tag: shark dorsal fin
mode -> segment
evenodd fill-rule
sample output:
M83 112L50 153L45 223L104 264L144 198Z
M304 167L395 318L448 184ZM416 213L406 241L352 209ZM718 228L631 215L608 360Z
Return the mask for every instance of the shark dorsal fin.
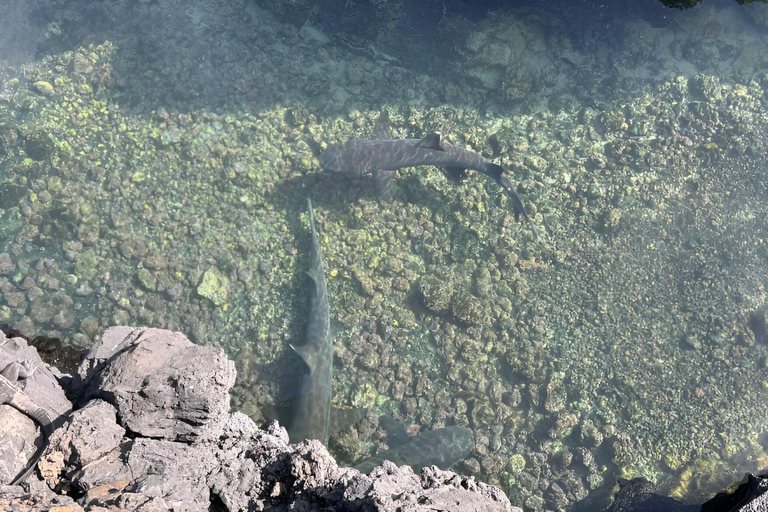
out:
M433 133L429 134L420 140L416 143L416 147L435 150L440 151L444 151L440 144L441 135L438 131Z
M392 133L390 127L390 120L389 115L387 110L383 110L381 113L374 126L373 133L373 139L384 140L393 138Z

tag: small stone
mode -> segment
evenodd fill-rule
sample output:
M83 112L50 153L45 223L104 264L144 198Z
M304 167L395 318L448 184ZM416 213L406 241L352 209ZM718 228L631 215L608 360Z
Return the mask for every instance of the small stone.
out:
M52 85L48 82L44 81L36 81L32 86L33 90L45 96L52 96L54 93L54 89Z
M25 276L19 285L19 288L26 291L36 285L34 279L29 276Z
M545 408L548 412L557 412L562 410L567 402L567 391L563 379L565 375L556 371L547 385L546 391Z
M152 291L156 290L157 282L155 277L152 272L147 269L143 268L139 270L137 276L139 281L145 289Z
M9 275L13 274L16 270L16 266L11 259L10 255L7 253L0 253L0 275Z
M12 327L16 330L20 332L22 336L26 337L30 337L34 336L35 332L35 327L33 322L29 316L24 316Z
M434 277L425 277L419 281L419 290L422 296L425 307L433 313L437 315L443 315L449 312L451 307L451 301L453 294L453 288L450 282Z
M482 322L483 316L483 308L481 302L473 295L465 291L463 291L456 294L453 299L452 310L453 316L460 321L469 324L477 324Z
M44 296L44 292L39 287L35 286L34 286L27 291L27 297L29 301L33 302L43 297Z
M184 290L182 285L178 282L174 282L167 287L165 291L165 294L170 300L175 301L179 300L183 295Z
M99 333L100 329L99 322L97 318L93 316L88 316L81 321L80 329L82 333L89 337L93 337Z

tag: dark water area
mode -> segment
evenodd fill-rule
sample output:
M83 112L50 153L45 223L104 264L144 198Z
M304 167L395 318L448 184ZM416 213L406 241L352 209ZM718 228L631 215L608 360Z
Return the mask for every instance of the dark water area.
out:
M51 339L62 340L60 359L66 367L110 325L150 326L182 331L197 343L222 347L238 364L232 406L258 421L297 392L295 381L304 368L288 346L305 336L309 247L305 197L312 197L334 325L333 407L368 407L366 418L329 440L329 450L350 466L389 446L379 416L393 417L412 434L456 426L471 429L476 447L454 470L500 486L524 510L598 510L609 506L619 478L645 477L663 494L697 503L766 466L768 258L768 77L768 5L706 0L690 8L671 8L660 2L507 2L352 0L155 0L0 2L0 323L42 343L54 361ZM370 137L382 109L390 112L392 137L419 139L439 131L443 141L471 149L504 169L541 236L517 216L509 194L488 176L473 171L461 182L431 165L399 169L392 203L377 198L372 177L322 171L318 157L330 144Z

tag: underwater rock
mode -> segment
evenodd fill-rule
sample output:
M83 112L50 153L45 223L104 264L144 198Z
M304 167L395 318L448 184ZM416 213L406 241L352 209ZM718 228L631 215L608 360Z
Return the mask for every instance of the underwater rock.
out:
M43 131L37 131L31 133L24 138L24 149L27 155L32 159L38 161L48 160L55 150L55 143L49 134Z
M32 83L31 88L37 92L45 96L52 96L54 93L54 89L52 85L48 82L44 81L39 81Z
M453 297L452 312L454 317L461 322L467 324L482 324L485 319L484 308L480 300L470 293L465 291L460 291Z
M506 69L500 87L500 91L502 100L509 103L523 99L529 94L533 87L533 79L530 72L527 67L523 63Z
M608 512L647 512L661 510L672 512L690 512L702 510L700 505L692 505L686 504L678 500L653 493L654 485L640 477L630 480L619 479L619 489Z
M7 252L3 252L5 253L0 253L0 275L8 275L13 274L16 270L16 266Z
M476 79L487 89L499 89L504 79L505 69L515 69L522 64L522 57L526 48L525 30L521 30L514 20L507 20L507 23L501 23L491 30L487 28L475 31L468 36L463 53L468 61L468 74Z
M419 281L419 290L422 296L425 307L433 313L437 315L445 315L450 311L453 292L453 287L450 281L433 277L425 277Z
M157 289L157 280L153 273L147 269L143 268L137 272L137 277L142 286L149 291L153 291Z
M217 306L221 307L225 305L227 300L229 289L229 279L219 270L215 267L210 267L204 274L201 282L197 289L198 294L212 301Z
M89 315L82 320L80 327L81 332L87 336L92 337L99 333L100 327L99 320L93 315Z
M546 411L551 412L558 412L564 409L567 402L567 390L564 381L564 373L556 372L549 381L546 388L546 395L544 405Z

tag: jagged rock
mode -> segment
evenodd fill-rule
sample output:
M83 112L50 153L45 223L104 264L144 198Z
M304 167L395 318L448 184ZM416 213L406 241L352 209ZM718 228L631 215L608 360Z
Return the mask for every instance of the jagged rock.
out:
M0 482L9 483L26 467L30 459L42 445L42 437L38 435L38 428L30 418L8 405L0 405Z
M43 363L35 347L31 347L23 338L8 338L0 330L0 371L11 363L28 361L35 370L31 376L20 383L14 378L14 384L26 394L32 402L44 410L55 425L61 424L71 410L71 406L57 380L62 376L58 370ZM44 438L37 425L32 418L9 405L0 405L0 484L8 484L21 473L34 455L42 446Z
M434 467L425 469L420 477L409 468L387 463L367 476L352 468L340 468L319 440L290 445L287 431L275 422L260 430L244 413L228 413L230 388L234 380L234 367L219 350L194 346L182 334L155 329L120 328L109 329L82 363L70 391L79 392L82 406L68 417L52 435L38 469L43 479L27 481L33 492L25 493L20 486L0 487L0 510L47 510L57 504L70 510L175 511L206 511L213 508L233 511L282 510L368 510L421 509L512 511L509 502L500 490ZM55 495L50 490L80 496L76 504L68 497Z
M248 510L252 508L258 510L264 507L262 496L269 496L275 486L274 478L264 479L262 470L267 464L275 461L282 454L288 451L289 441L287 431L274 422L267 426L266 430L259 429L250 418L240 412L231 415L219 444L217 455L220 465L209 475L208 484L212 492L230 510Z
M35 347L30 346L25 339L19 337L7 338L4 333L0 330L0 370L4 368L9 362L26 360L31 362L36 369L32 378L26 380L24 391L38 406L46 410L55 425L60 425L72 409L72 405L66 397L58 381L63 376L57 368L45 364L40 357Z
M41 461L41 470L49 487L56 489L59 485L62 474L70 480L73 473L103 457L114 450L120 453L119 447L126 430L118 425L116 419L116 409L109 403L97 399L89 402L82 408L73 413L63 427L56 430L52 436ZM110 480L115 478L114 472L107 472L101 467L99 473L102 477L109 475ZM88 480L81 474L78 480Z
M39 491L27 492L19 486L0 485L0 510L7 512L41 512L55 510L58 512L83 512L83 507L77 504L71 497L58 495L51 492Z
M511 512L520 510L512 507L502 491L492 486L476 482L473 477L462 477L450 471L442 471L436 467L424 468L421 476L415 474L409 466L398 467L387 460L367 476L351 468L339 468L334 460L319 441L313 440L290 446L292 451L268 466L269 470L276 478L275 486L266 502L267 508L281 510L291 508L311 510L321 508L373 511L409 510L478 511L500 511ZM294 482L290 487L281 486L280 482Z
M393 510L415 510L472 511L504 511L521 510L511 506L507 498L498 488L482 483L476 482L473 477L464 477L449 471L443 471L436 467L424 468L421 476L415 474L409 466L398 467L386 460L380 467L371 472L370 478L372 482L370 487L358 500L370 510L388 511ZM347 489L347 499L354 497Z
M210 503L210 493L207 483L207 477L215 468L217 464L213 446L197 444L191 445L171 441L142 438L137 439L128 456L128 463L136 483L136 489L148 496L161 498L175 511L187 511L208 510Z
M228 360L221 349L194 345L182 334L160 329L129 329L119 327L108 329L101 341L86 357L77 373L87 387L81 400L102 398L116 406L123 427L143 436L188 442L210 440L218 437L229 410L229 390L234 384L236 374L233 362Z
M86 490L96 487L108 485L115 485L125 481L130 482L134 477L127 463L128 456L135 441L124 438L118 447L97 460L75 471L70 477L59 484L59 488L64 489L74 487ZM47 476L43 473L47 480Z
M125 486L122 482L117 485L103 485L90 489L80 501L88 510L99 510L100 506L103 510L116 511L145 512L166 512L171 510L162 498L145 496L145 494L133 492L123 492Z

